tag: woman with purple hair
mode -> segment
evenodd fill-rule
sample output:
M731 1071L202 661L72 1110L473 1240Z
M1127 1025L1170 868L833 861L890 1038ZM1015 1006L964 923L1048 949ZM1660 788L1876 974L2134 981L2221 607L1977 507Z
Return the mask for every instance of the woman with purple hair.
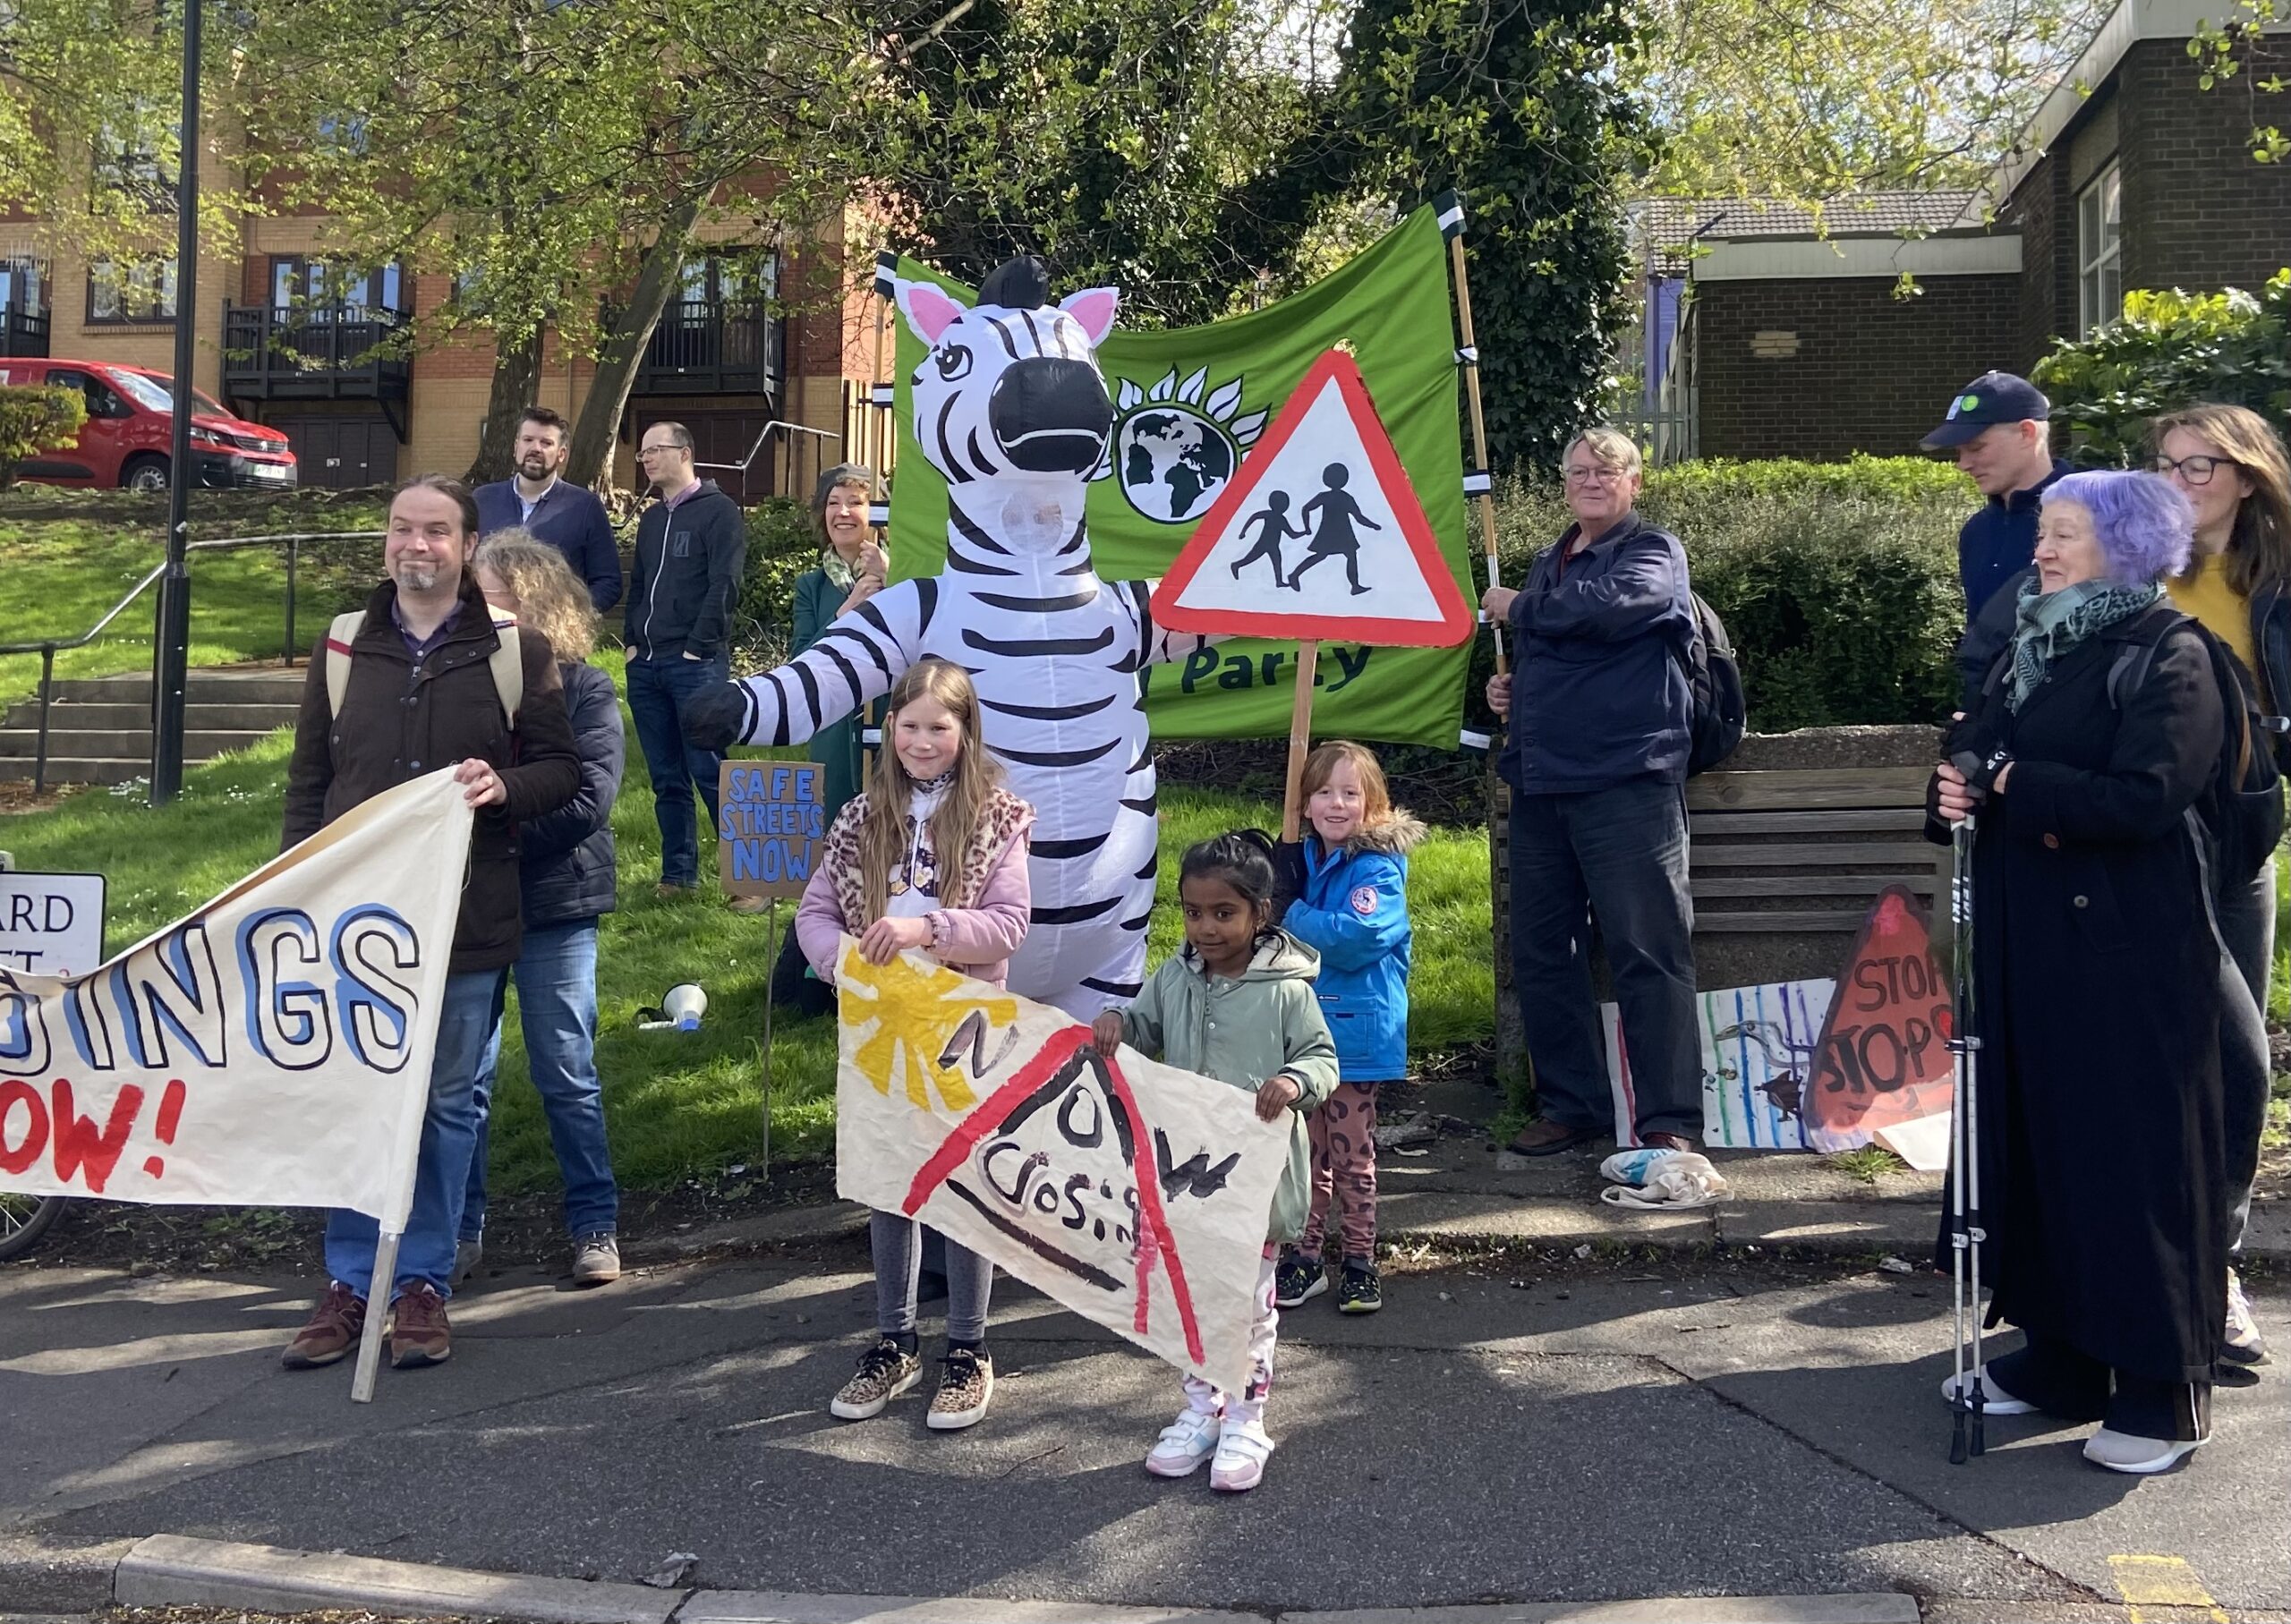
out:
M1983 1276L1994 1284L1992 1315L2025 1331L2025 1347L1991 1360L1984 1372L1988 1412L2101 1423L2082 1451L2094 1465L2131 1474L2168 1470L2205 1439L2227 1278L2219 1027L2222 955L2208 912L2200 843L2185 815L2214 784L2226 717L2207 633L2164 600L2160 580L2185 567L2193 524L2190 504L2167 480L2144 471L2065 475L2045 492L2032 579L2020 595L2014 634L1972 712L1952 732L1932 786L1931 838L1974 815L1973 890Z

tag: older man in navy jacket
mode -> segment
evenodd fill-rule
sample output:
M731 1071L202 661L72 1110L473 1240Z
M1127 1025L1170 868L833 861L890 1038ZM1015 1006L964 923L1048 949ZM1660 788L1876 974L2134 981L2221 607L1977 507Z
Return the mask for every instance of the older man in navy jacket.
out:
M1490 588L1483 606L1508 621L1515 638L1513 675L1491 679L1487 699L1510 723L1498 769L1511 787L1510 880L1515 989L1534 1074L1539 1115L1511 1144L1518 1153L1546 1156L1600 1137L1614 1119L1605 1050L1588 966L1591 925L1596 920L1619 1001L1631 1087L1631 1116L1641 1144L1691 1150L1701 1126L1699 1042L1695 1009L1683 783L1691 748L1691 693L1682 657L1695 627L1683 548L1632 511L1643 473L1638 447L1616 429L1592 429L1570 444L1563 458L1566 497L1576 522L1535 560L1521 590Z
M610 523L600 499L590 489L567 483L560 476L569 453L569 430L565 417L548 407L533 406L524 412L515 443L516 473L512 479L479 487L473 493L478 506L481 537L519 527L562 552L588 588L594 608L600 613L617 604L623 593L623 574Z

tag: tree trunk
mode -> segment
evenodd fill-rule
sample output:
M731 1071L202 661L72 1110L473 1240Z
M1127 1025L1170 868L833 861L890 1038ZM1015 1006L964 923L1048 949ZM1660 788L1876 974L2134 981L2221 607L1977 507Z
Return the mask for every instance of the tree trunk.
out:
M505 341L498 345L496 367L477 453L466 477L472 486L507 479L514 471L515 443L524 410L536 401L541 369L543 334L537 330L526 343L514 345Z
M635 373L669 300L679 285L692 227L712 193L712 187L686 200L662 223L658 236L644 256L634 293L626 305L616 312L574 429L565 477L574 484L594 487L606 476L615 439L633 387Z

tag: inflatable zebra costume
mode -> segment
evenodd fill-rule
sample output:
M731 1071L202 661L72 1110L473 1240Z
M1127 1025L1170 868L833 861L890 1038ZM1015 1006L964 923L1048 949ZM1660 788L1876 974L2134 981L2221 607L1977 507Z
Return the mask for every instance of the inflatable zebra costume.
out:
M1112 412L1094 348L1113 324L1117 291L1092 288L1049 307L1041 262L1025 258L998 268L970 308L933 285L900 280L896 299L907 322L931 349L912 379L915 442L949 482L949 538L944 574L893 583L839 620L796 661L729 687L687 715L694 743L796 744L883 693L915 660L933 655L967 667L981 699L984 740L1037 815L1031 848L1032 925L1009 974L1011 990L1084 1019L1134 998L1141 987L1157 854L1156 779L1137 674L1146 665L1181 659L1213 640L1158 628L1151 614L1152 581L1102 582L1094 571L1084 511L1088 478L1104 451Z

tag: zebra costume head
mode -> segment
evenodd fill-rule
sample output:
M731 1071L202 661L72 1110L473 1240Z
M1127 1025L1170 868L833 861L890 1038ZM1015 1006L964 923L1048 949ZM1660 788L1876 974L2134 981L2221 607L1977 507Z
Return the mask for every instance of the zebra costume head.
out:
M904 319L930 350L912 377L910 392L916 443L968 508L1001 517L998 531L1008 540L1063 542L1081 518L1086 479L1103 456L1112 420L1111 404L1094 359L1095 346L1111 327L1120 297L1116 289L1094 287L1048 305L1046 275L1040 260L1026 257L1007 262L988 276L974 306L930 284L900 279L895 293Z

